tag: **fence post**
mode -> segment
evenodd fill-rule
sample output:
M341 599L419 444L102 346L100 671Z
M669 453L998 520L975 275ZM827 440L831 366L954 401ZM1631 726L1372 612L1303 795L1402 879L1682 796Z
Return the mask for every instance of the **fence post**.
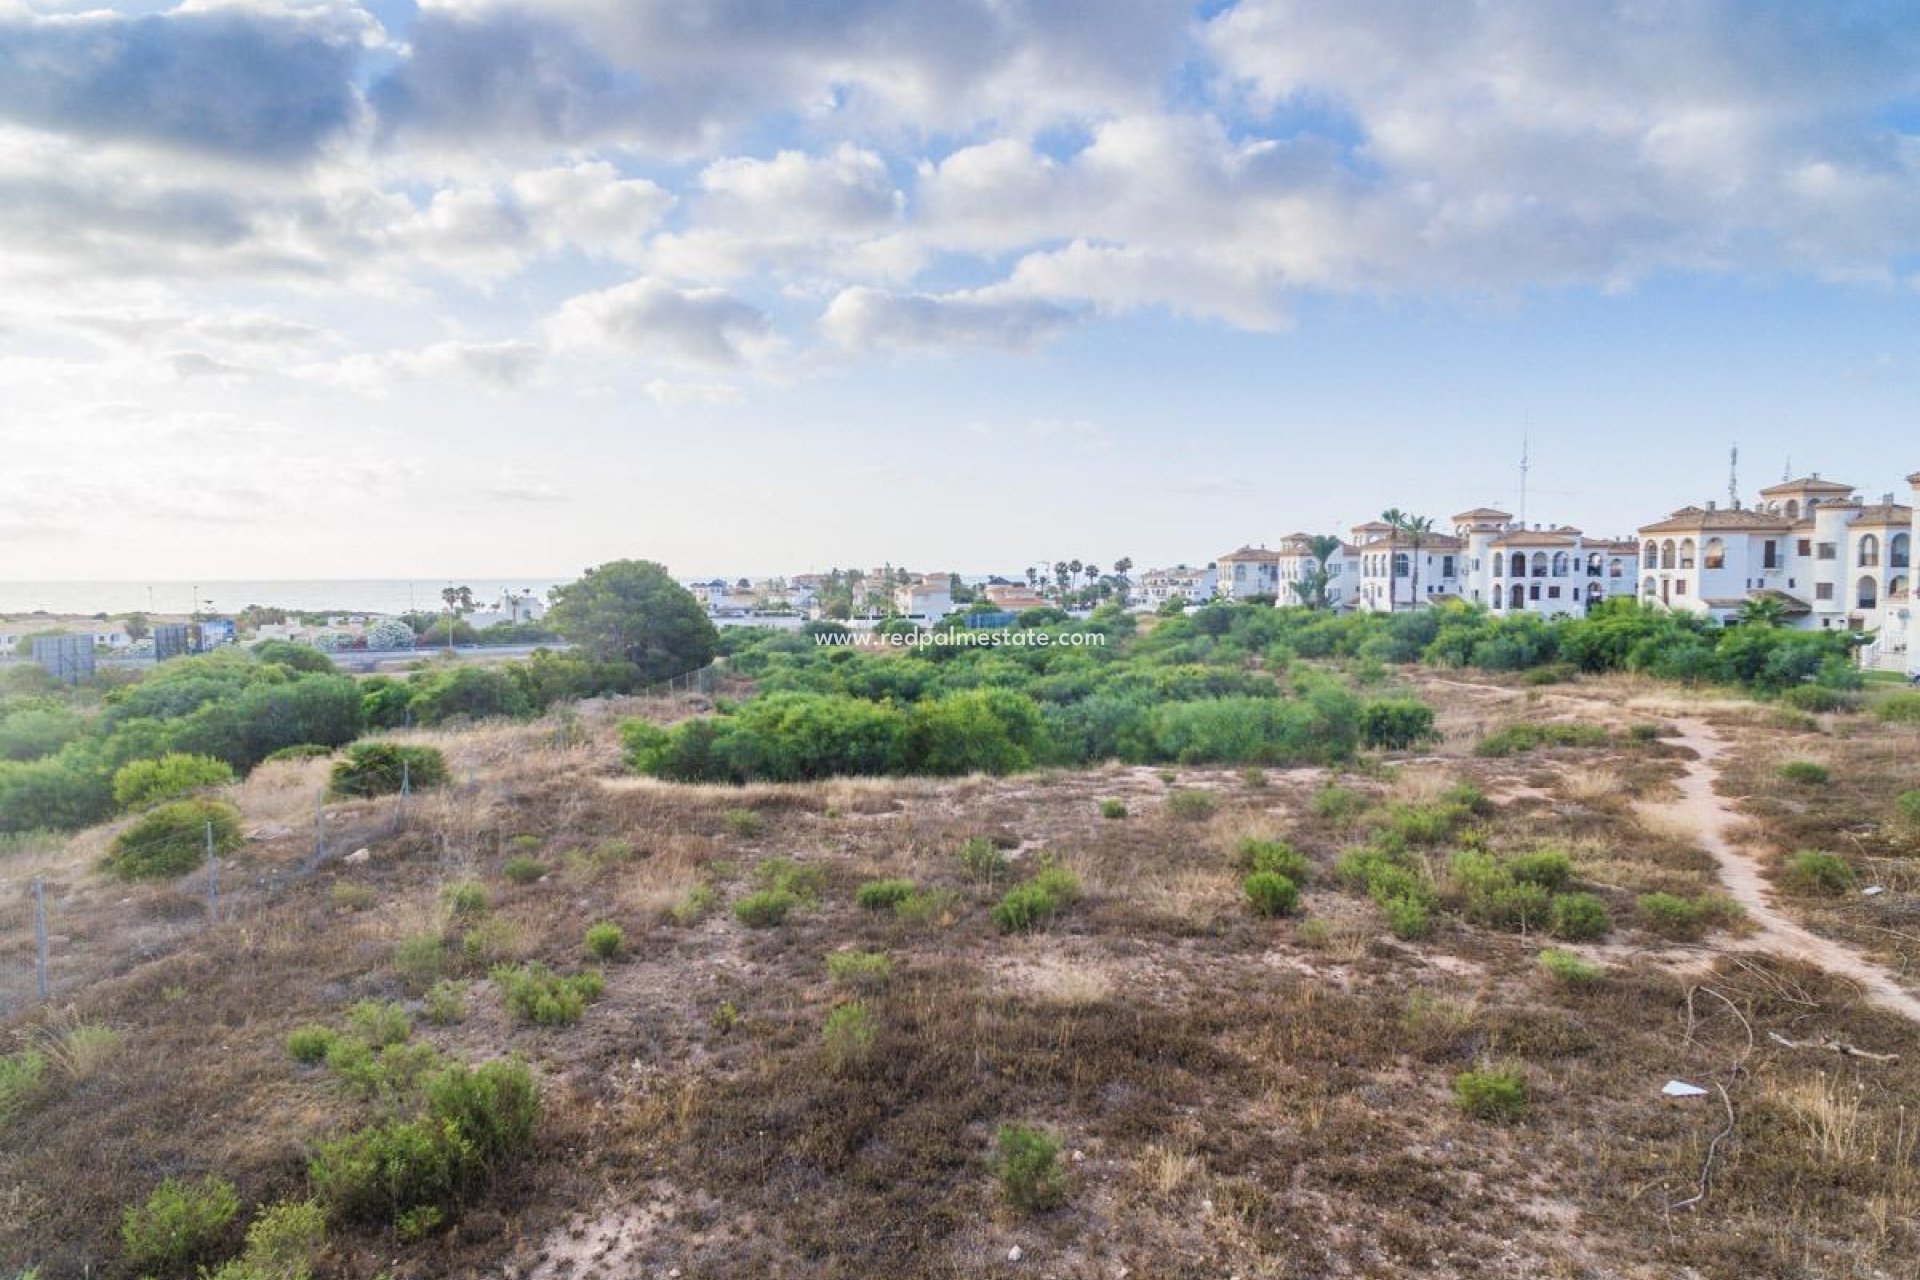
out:
M324 788L316 797L314 836L314 852L313 859L316 866L324 855L324 804L325 792Z
M49 970L48 940L43 878L36 876L33 883L35 899L36 964L38 996L41 1003L47 1003L49 999Z
M205 845L207 876L207 908L209 920L218 922L218 861L215 849L213 827L210 819L205 826Z

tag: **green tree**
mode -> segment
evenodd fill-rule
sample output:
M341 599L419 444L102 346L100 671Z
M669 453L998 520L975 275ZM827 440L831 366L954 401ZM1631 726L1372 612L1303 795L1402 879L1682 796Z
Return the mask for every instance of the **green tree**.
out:
M1419 593L1420 555L1424 539L1434 531L1434 521L1429 517L1414 516L1394 508L1382 513L1382 520L1393 527L1395 544L1403 536L1410 542L1410 558L1411 580L1410 584L1411 608L1417 610L1421 603ZM1392 587L1390 586L1390 610L1398 607L1392 598ZM1397 586L1397 579L1390 574L1390 582Z
M144 639L152 633L147 614L135 611L124 616L123 629L130 640L137 641Z
M1331 577L1330 560L1343 547L1340 538L1332 535L1314 535L1308 539L1307 547L1315 563L1303 578L1293 583L1292 587L1301 604L1314 609L1325 609L1330 607L1329 589Z
M1746 599L1741 605L1737 615L1738 624L1745 626L1776 627L1784 624L1786 617L1786 602L1777 596L1754 596Z
M629 663L644 681L663 680L701 667L712 661L719 636L698 602L657 563L623 559L589 569L580 580L555 588L548 623L598 661Z

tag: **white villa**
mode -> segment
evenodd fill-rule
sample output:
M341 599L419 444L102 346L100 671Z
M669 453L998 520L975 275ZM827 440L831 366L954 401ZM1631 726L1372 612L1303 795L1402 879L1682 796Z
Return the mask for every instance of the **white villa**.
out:
M1545 618L1579 615L1609 596L1633 595L1637 578L1637 546L1634 542L1592 538L1573 526L1529 527L1514 522L1509 513L1490 508L1478 508L1453 516L1456 535L1462 546L1462 597L1497 614L1533 613Z
M1276 566L1277 604L1291 605L1303 603L1297 585L1308 581L1318 567L1310 546L1310 535L1298 531L1281 540ZM1344 543L1327 561L1328 579L1326 590L1329 606L1335 609L1352 608L1358 585L1359 552L1352 544Z
M1181 565L1170 568L1147 570L1134 581L1130 595L1132 605L1136 610L1153 611L1170 599L1178 597L1195 603L1211 598L1215 588L1215 571L1214 567L1196 568Z
M1262 547L1245 546L1220 556L1215 561L1214 593L1221 598L1239 600L1254 596L1278 596L1278 569L1281 553Z
M1414 549L1411 537L1382 521L1368 521L1351 529L1358 584L1350 606L1367 611L1385 612L1430 605L1462 596L1461 555L1464 544L1459 537L1436 532L1420 537L1417 583L1414 574Z
M895 607L900 614L915 621L932 623L942 620L954 611L951 587L951 575L940 573L918 575L895 588L893 594Z
M1640 595L1644 603L1708 614L1723 620L1736 614L1749 598L1779 600L1792 626L1875 632L1875 642L1862 654L1865 664L1920 673L1920 636L1913 625L1912 565L1915 546L1920 543L1920 502L1898 503L1890 492L1874 503L1862 503L1853 487L1814 475L1763 488L1756 508L1685 507L1640 529ZM1920 497L1920 472L1907 477L1908 487Z

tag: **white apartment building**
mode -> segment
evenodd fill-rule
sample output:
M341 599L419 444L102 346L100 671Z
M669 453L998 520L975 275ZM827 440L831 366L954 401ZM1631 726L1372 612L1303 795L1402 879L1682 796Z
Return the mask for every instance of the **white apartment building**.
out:
M1299 585L1309 581L1319 567L1310 547L1310 535L1297 531L1281 541L1276 566L1277 604L1294 605L1304 603ZM1327 563L1328 579L1326 591L1329 606L1335 609L1352 608L1358 588L1359 550L1343 541Z
M1420 537L1417 583L1414 576L1415 556L1412 538L1382 521L1370 521L1351 529L1357 572L1357 588L1347 606L1367 611L1386 612L1430 606L1462 595L1461 567L1464 544L1459 537L1436 532Z
M1920 673L1920 630L1913 625L1912 565L1916 544L1920 544L1919 502L1898 503L1890 492L1874 503L1861 502L1852 486L1813 475L1764 488L1755 507L1687 506L1641 529L1640 596L1646 604L1707 614L1723 620L1736 614L1750 598L1779 600L1793 626L1873 632L1875 639L1862 656L1869 665ZM1906 479L1920 500L1920 472Z
M1455 533L1463 547L1461 597L1501 615L1531 613L1544 618L1578 616L1609 596L1632 595L1637 584L1637 544L1591 537L1571 526L1529 527L1515 523L1508 512L1482 507L1454 515Z
M1262 547L1245 546L1218 557L1215 562L1214 594L1224 599L1241 600L1256 596L1277 597L1279 593L1278 576L1280 553Z
M1177 597L1193 603L1204 602L1215 594L1216 570L1211 566L1196 569L1180 564L1172 568L1147 570L1135 580L1131 593L1132 608L1141 611L1155 611L1169 599Z
M927 574L917 576L894 589L894 605L901 615L916 621L939 622L954 611L951 589L951 574Z

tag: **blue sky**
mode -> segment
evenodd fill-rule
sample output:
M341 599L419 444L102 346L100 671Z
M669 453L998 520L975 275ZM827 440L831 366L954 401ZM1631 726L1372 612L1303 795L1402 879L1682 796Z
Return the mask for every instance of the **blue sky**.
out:
M1747 494L1791 464L1884 492L1920 466L1916 253L1920 253L1920 14L1899 3L1433 4L1421 0L1045 3L1035 0L712 0L436 0L431 5L221 0L102 7L0 0L0 552L0 579L563 574L616 555L662 559L684 576L883 563L984 573L1046 559L1200 563L1235 545L1353 524L1390 505L1435 515L1515 499L1522 437L1534 458L1530 517L1621 534L1684 503L1723 496L1735 440Z

